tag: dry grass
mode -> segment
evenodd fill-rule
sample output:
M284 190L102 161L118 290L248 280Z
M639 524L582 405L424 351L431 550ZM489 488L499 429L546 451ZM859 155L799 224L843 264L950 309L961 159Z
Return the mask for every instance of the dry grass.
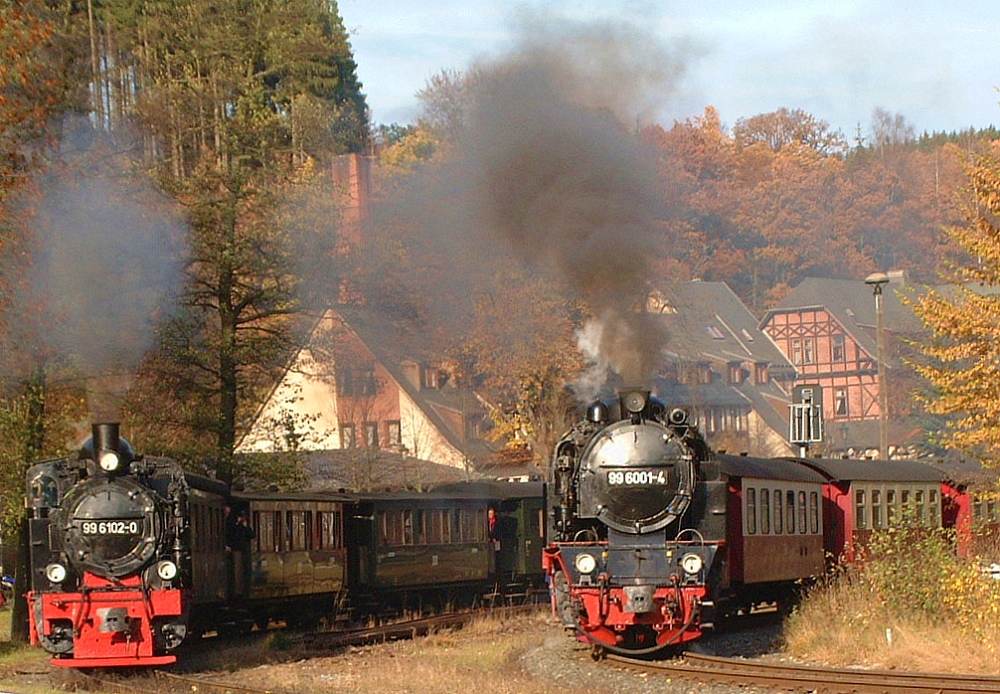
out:
M1000 675L1000 582L982 574L979 559L963 560L956 556L946 538L914 537L901 531L887 533L873 540L876 550L863 566L838 574L812 590L799 608L788 618L785 629L786 652L795 658L832 665L855 665L912 671Z
M893 614L889 609L872 609L872 596L857 586L841 586L833 589L827 588L814 592L788 620L785 629L786 651L789 655L808 661L837 666L861 665L881 669L933 672L1000 674L1000 663L993 645L964 635L951 623L934 622L918 614L908 615Z
M224 676L228 681L266 687L286 692L309 692L315 694L330 692L363 692L373 694L469 694L545 694L551 686L537 681L522 670L518 663L519 656L526 648L540 646L551 624L545 613L538 615L513 617L509 619L491 618L476 621L460 630L443 631L413 640L401 641L376 647L355 649L335 656L279 664L267 663Z

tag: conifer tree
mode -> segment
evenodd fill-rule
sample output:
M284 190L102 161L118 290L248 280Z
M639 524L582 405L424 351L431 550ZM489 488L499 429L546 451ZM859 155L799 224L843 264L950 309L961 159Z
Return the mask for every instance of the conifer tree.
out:
M947 416L946 429L939 433L940 443L981 459L989 466L1000 466L1000 161L995 154L986 154L967 165L969 200L966 225L945 229L951 239L967 252L970 262L964 267L956 268L953 286L945 290L931 291L913 302L914 311L931 331L932 339L919 347L930 360L915 367L932 385L934 394L923 398L930 413Z

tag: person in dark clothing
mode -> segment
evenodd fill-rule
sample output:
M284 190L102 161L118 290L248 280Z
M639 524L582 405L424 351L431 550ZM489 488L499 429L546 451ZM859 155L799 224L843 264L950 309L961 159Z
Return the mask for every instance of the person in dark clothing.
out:
M236 522L233 533L233 544L230 546L235 550L247 552L250 550L252 541L255 537L255 533L252 527L249 523L246 512L240 511L237 516Z
M496 511L493 507L488 507L488 536L493 552L493 570L497 571L499 567L499 563L501 546L501 532L500 523Z
M226 506L226 550L228 557L230 589L230 595L242 596L247 593L249 586L249 579L251 568L251 546L255 533L247 518L246 510L241 510L233 516L231 508Z

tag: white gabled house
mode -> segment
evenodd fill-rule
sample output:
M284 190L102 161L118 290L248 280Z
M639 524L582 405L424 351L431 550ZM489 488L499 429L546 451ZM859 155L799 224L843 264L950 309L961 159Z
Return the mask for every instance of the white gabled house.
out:
M457 468L472 469L488 460L493 449L481 436L488 426L486 411L472 390L458 386L441 360L428 359L429 352L421 346L417 332L405 324L364 308L340 306L326 311L258 412L237 447L237 453L355 449L376 449L393 451Z

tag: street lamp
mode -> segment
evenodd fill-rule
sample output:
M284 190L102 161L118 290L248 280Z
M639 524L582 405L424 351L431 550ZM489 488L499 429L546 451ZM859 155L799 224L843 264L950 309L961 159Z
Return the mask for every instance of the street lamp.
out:
M879 392L879 439L880 457L884 460L888 460L888 437L887 420L888 412L884 357L884 314L882 298L884 285L890 280L885 272L877 272L869 275L864 282L872 287L875 301L876 324L877 360L877 380Z

